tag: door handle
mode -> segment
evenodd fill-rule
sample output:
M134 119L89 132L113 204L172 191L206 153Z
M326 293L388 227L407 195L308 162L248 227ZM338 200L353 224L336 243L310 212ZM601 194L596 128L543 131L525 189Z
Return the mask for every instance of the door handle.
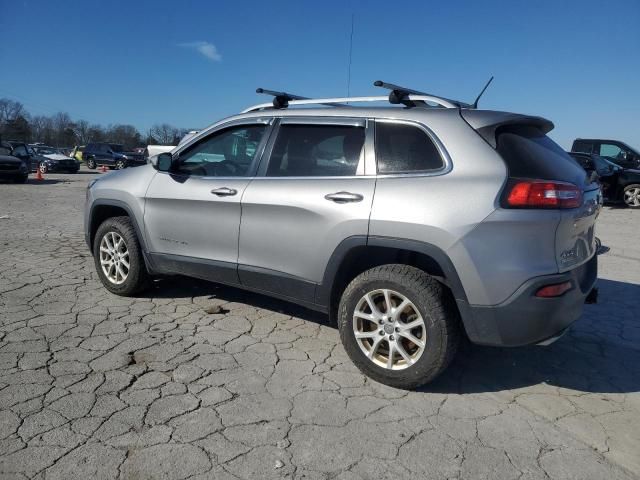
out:
M342 191L325 195L325 199L339 203L359 202L363 200L363 195L356 193Z
M225 187L215 189L211 190L211 193L217 196L233 196L237 194L237 190L231 188Z

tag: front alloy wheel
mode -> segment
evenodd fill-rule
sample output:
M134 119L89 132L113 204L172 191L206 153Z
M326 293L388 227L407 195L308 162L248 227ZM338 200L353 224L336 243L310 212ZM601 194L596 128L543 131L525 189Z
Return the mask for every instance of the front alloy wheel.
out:
M149 278L136 230L130 218L125 216L108 218L98 227L93 244L93 256L98 275L103 285L112 293L123 296L131 296L146 288Z
M355 337L362 352L375 364L383 368L391 370L401 370L411 366L422 356L425 348L426 329L424 321L416 306L402 294L389 289L380 289L369 292L362 297L355 308L353 318L353 329Z
M125 282L129 273L130 268L129 259L129 252L125 241L118 233L112 231L104 235L101 241L100 248L100 262L103 273L108 280L115 285L119 285Z
M41 163L39 166L39 169L42 174L46 174L48 172L48 168L46 164L45 163Z
M125 162L122 160L117 160L115 164L116 169L121 170L125 168L126 166Z
M626 205L632 208L640 208L640 184L633 184L635 185L630 185L625 188L623 195L623 199Z

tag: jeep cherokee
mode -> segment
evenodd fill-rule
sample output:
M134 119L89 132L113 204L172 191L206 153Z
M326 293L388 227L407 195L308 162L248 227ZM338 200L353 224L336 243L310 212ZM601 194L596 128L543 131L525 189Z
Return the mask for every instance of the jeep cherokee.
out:
M153 275L182 274L263 293L328 313L337 322L343 346L354 363L372 379L397 387L412 388L433 380L452 360L462 335L478 345L511 346L551 343L579 317L597 276L594 227L602 202L598 186L575 161L546 135L554 124L540 117L477 109L472 105L393 86L389 96L320 99L312 100L276 92L273 103L260 104L206 128L170 153L159 154L148 166L112 173L91 182L87 191L85 231L100 280L110 292L130 296L142 290Z

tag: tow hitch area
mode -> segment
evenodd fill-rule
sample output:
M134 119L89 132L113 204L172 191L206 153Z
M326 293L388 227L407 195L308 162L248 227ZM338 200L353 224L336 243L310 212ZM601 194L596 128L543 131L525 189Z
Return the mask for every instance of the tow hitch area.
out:
M598 299L598 288L595 287L591 289L591 290L585 299L585 304L596 304Z

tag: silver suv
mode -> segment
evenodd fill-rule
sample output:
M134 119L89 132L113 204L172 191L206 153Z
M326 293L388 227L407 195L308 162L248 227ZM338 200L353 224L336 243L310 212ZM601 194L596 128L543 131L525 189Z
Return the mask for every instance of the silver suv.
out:
M477 109L468 104L392 86L390 96L306 100L276 91L273 103L260 104L206 128L170 153L161 153L146 166L108 174L91 183L86 194L85 233L101 281L111 293L128 296L143 290L153 275L179 274L209 280L277 297L328 313L337 322L343 344L352 361L369 377L395 387L412 388L431 381L448 366L463 335L476 344L503 346L547 344L559 337L581 314L585 299L595 285L597 274L594 227L601 205L601 193L582 168L546 135L554 125L544 118Z

